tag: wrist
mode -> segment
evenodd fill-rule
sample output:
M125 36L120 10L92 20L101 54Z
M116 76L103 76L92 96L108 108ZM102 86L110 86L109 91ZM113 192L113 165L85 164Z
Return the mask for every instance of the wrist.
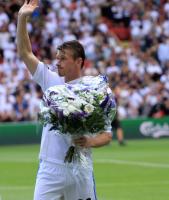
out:
M89 137L88 140L88 147L90 148L95 147L94 138L93 137Z
M25 15L27 14L21 11L18 12L18 16L19 18L23 18L27 19L28 15Z

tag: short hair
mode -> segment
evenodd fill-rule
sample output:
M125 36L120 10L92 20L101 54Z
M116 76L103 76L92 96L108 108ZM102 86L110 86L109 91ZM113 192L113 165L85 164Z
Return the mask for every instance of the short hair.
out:
M69 41L65 42L59 46L58 47L57 49L61 51L64 51L66 49L72 50L73 56L74 59L81 58L82 58L82 61L81 68L83 68L85 59L85 53L84 48L82 44L76 40L71 40L73 41Z

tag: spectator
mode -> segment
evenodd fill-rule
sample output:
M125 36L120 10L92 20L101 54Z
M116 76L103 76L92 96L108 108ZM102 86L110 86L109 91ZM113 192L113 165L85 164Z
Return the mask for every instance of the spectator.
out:
M77 1L69 0L59 1L48 0L46 1L41 1L40 7L33 15L31 23L28 23L28 29L31 36L32 47L35 55L40 59L55 67L55 48L64 41L71 39L78 39L84 46L86 50L87 59L85 64L84 75L98 75L98 73L107 74L109 78L113 90L120 89L120 95L118 96L119 106L119 119L127 118L140 117L148 116L152 108L157 102L158 94L154 88L158 85L162 84L163 86L159 92L163 98L161 100L162 105L166 104L168 97L169 89L169 44L168 40L169 34L169 0L161 2L159 0L153 1L127 0L123 1L97 0L99 1L89 0L81 0ZM26 112L22 118L24 120L37 120L38 105L42 94L30 80L30 75L26 70L24 65L18 57L16 51L16 46L15 42L17 13L22 3L21 0L0 2L0 103L8 112L9 117L2 119L4 112L1 105L0 112L0 121L11 121L15 110L13 106L16 102L17 95L13 96L11 94L21 85L26 85L27 91L22 92L20 99L25 102L24 105ZM112 30L119 27L130 28L131 40L124 42L120 41L116 34ZM39 13L41 13L41 18L38 20Z
M30 120L29 109L28 111L29 105L27 101L24 97L24 92L22 90L18 90L14 92L14 95L16 99L16 102L14 102L13 107L15 114L14 118L15 116L15 121L26 121Z

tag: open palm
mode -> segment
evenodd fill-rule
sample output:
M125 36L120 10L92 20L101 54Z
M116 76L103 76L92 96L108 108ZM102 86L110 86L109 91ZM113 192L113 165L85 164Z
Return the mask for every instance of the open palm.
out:
M38 0L25 0L25 1L22 7L20 8L19 13L23 15L28 16L32 14L34 10L38 7Z

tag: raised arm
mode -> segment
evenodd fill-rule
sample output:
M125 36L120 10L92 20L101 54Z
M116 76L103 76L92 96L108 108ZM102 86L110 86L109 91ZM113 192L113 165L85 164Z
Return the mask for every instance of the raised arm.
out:
M32 75L35 72L39 61L35 56L32 51L31 45L27 30L27 19L33 12L38 6L38 0L25 0L25 2L19 11L18 15L17 32L17 49L19 54L21 58L24 62L31 73Z

